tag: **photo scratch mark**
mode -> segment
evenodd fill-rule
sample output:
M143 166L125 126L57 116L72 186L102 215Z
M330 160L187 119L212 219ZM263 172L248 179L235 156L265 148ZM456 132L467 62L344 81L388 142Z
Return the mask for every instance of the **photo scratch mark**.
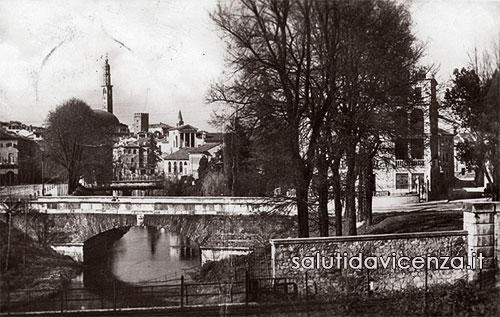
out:
M59 44L52 48L52 49L45 57L42 61L40 69L40 72L45 65L48 60L54 52L68 40L69 39L63 39Z
M129 52L134 53L128 46L121 41L117 39L112 36L106 31L102 22L102 19L101 22L101 28L104 34L114 41L115 42L121 45L119 46L122 47L128 50Z

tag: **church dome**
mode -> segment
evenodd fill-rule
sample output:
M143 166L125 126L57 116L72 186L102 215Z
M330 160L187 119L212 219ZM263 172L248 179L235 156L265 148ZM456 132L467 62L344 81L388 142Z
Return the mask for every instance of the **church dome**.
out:
M93 110L95 115L99 120L103 126L116 126L120 124L120 123L117 117L111 113L103 110Z

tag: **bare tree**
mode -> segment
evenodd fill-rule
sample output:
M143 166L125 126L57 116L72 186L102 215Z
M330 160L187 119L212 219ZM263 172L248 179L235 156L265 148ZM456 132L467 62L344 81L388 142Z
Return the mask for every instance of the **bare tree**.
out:
M328 59L318 59L319 50L315 51L313 36L314 34L313 16L317 9L310 1L291 2L287 1L254 1L250 0L221 5L212 17L228 41L229 55L229 63L233 68L237 76L230 85L221 85L214 87L211 100L236 105L242 112L258 118L271 117L286 123L286 132L289 136L289 149L292 154L292 163L289 171L293 173L297 197L299 237L309 236L308 203L309 186L314 172L314 158L320 132L323 125L323 119L333 100L321 102L313 97L319 93L315 80L319 80L320 76L313 77L324 65L319 62Z
M26 211L26 200L12 196L7 197L2 199L1 203L1 207L4 213L6 222L8 227L7 246L5 262L5 270L9 270L9 262L11 249L11 245L12 225L13 217L18 214Z
M356 234L356 221L355 198L359 161L358 153L361 142L378 136L386 113L404 101L402 92L408 92L411 70L420 55L420 50L410 29L409 12L402 6L383 1L296 1L247 0L220 6L212 17L227 39L229 55L228 61L233 71L228 84L215 86L210 100L225 103L239 108L240 113L260 120L265 117L286 123L286 132L290 137L289 147L292 157L290 172L294 174L298 212L299 237L309 236L308 211L309 191L312 178L320 166L322 176L320 213L322 235L327 235L328 223L325 175L329 175L324 167L344 156L347 168L346 185L346 212L349 224L349 234ZM336 140L332 147L343 149L340 153L328 152L323 138Z

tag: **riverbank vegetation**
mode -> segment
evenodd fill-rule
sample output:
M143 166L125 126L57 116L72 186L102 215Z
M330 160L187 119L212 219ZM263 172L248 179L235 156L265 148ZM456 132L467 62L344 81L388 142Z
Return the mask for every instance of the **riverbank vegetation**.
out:
M22 231L14 227L10 232L10 253L8 270L3 264L0 273L0 302L7 302L7 295L12 300L20 300L27 294L15 292L21 290L34 290L59 289L65 283L78 275L81 270L81 266L70 258L57 253L49 247L42 246L40 243L31 238ZM8 225L0 220L0 263L5 264L8 244ZM50 293L36 292L37 296L47 296L51 295Z

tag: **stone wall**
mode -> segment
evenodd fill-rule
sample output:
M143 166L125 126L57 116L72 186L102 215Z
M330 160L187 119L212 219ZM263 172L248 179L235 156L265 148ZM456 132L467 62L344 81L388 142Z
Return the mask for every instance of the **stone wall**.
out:
M45 195L58 196L67 195L68 189L68 184L44 184L42 187L42 184L27 184L25 185L6 186L0 189L0 196L30 196L35 197L42 196L42 188Z
M466 265L467 247L467 231L449 231L444 232L375 235L319 238L281 239L271 240L272 254L273 276L290 278L298 284L299 293L312 293L326 294L337 292L357 293L370 291L379 292L386 292L414 287L422 288L436 284L451 283L460 280L467 280L468 274L466 269L451 269L447 270L425 269L393 269L392 264L388 268L384 268L379 264L377 269L365 269L359 270L342 266L338 270L335 264L331 269L323 268L330 265L330 258L337 253L350 257L362 254L363 260L370 256L392 258L398 259L402 256L410 257L455 256L465 257ZM309 260L316 261L325 257L319 268L311 268ZM357 266L357 260L353 260L352 265ZM306 257L313 257L308 260L301 261ZM306 269L296 263L305 264ZM372 268L372 260L367 262ZM294 264L293 257L297 257Z

